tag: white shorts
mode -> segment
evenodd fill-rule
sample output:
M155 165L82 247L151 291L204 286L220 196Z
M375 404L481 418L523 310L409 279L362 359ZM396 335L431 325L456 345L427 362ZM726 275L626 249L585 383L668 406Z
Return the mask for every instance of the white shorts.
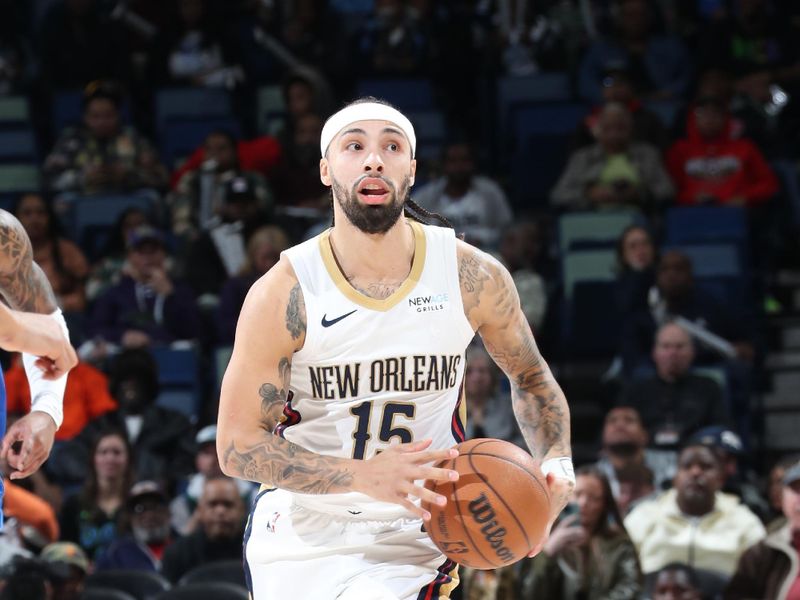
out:
M433 600L447 598L458 583L458 566L443 555L421 529L422 520L412 518L384 521L357 519L316 511L297 504L291 493L280 489L260 492L253 505L245 534L245 570L253 600L271 600L275 598L289 598L300 600Z

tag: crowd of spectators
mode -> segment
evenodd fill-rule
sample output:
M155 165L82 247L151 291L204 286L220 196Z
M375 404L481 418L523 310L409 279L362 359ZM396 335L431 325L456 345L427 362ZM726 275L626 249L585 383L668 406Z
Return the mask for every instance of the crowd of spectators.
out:
M77 599L91 574L122 569L154 572L175 586L200 564L241 558L241 538L256 485L223 477L215 451L216 363L233 342L238 315L250 285L277 262L282 251L330 225L330 193L319 180L319 135L325 120L365 79L428 80L449 135L420 154L414 201L448 218L460 235L505 263L518 287L523 310L552 365L572 359L560 336L568 315L557 223L571 213L635 215L617 238L613 293L619 340L594 381L606 402L569 394L568 369L563 377L570 403L603 405L595 439L575 439L597 451L580 459L575 497L539 556L499 571L464 571L454 598L483 599L540 598L800 598L796 568L800 529L800 472L796 456L754 463L752 396L759 386L766 343L759 320L782 247L794 248L783 217L787 199L775 164L797 163L800 126L800 9L772 0L589 0L585 1L263 0L44 0L22 3L0 0L0 96L26 96L33 113L42 185L0 200L22 223L68 322L82 361L69 375L62 428L50 459L39 473L24 481L4 481L6 527L0 539L6 598ZM481 99L498 79L566 72L584 112L561 141L569 151L551 188L513 192L511 133ZM753 242L740 249L746 261L764 268L747 303L709 294L689 253L665 243L665 214L674 206L736 206L746 214ZM153 98L159 90L176 87L225 92L234 106L236 128L215 127L183 156L169 155ZM468 352L465 374L468 437L496 437L526 447L512 412L507 383L482 347ZM164 402L159 349L190 350L199 361L196 409L187 414ZM88 197L120 202L115 223L96 237L72 227L76 207ZM28 411L31 399L18 356L3 356L10 420ZM56 96L70 90L80 92L80 119L62 129L50 117ZM282 114L264 131L256 108L262 85L280 89Z

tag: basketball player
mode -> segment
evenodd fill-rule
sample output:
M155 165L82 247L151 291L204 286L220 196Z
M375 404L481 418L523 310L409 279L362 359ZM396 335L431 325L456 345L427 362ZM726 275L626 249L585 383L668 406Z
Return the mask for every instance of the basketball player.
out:
M63 419L63 399L68 372L77 362L77 356L69 342L67 326L57 305L53 291L45 275L34 261L31 244L21 224L8 212L0 210L0 294L4 303L0 302L0 346L6 351L23 352L23 362L31 390L31 411L12 425L6 434L0 447L0 463L4 472L13 480L32 475L47 458L53 445L55 434ZM0 433L5 432L6 422L5 389L0 375ZM0 499L2 496L2 478L0 478Z
M371 97L346 107L327 120L321 135L320 180L332 189L335 226L318 236L283 253L279 262L251 288L239 318L232 358L224 378L219 409L217 447L225 474L265 484L254 505L245 537L246 571L254 600L271 598L380 600L447 597L457 583L457 566L438 551L422 528L430 514L420 506L421 499L443 505L445 498L423 487L424 480L443 482L457 480L457 472L430 465L458 454L452 447L463 439L463 382L465 349L477 331L492 357L511 379L514 410L527 443L547 475L553 499L551 522L563 507L574 484L569 439L569 413L565 398L539 353L509 273L494 258L456 239L453 229L424 225L404 214L404 209L427 215L408 198L416 170L414 128L401 112Z

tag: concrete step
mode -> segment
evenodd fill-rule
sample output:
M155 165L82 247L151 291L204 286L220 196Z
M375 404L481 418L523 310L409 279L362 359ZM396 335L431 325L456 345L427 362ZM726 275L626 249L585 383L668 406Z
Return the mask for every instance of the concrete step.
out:
M796 350L794 351L776 352L768 354L765 361L765 366L767 370L774 371L789 370L796 369L800 370L800 350Z
M800 404L800 370L794 371L777 371L771 374L772 390L772 394L783 395L791 395L795 397Z
M793 451L800 450L800 411L791 412L785 411L768 413L765 416L765 446L769 449L785 451Z

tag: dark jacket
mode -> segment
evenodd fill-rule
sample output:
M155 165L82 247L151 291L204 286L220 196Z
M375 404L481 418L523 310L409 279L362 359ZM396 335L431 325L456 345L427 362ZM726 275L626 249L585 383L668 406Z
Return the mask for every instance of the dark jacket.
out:
M177 540L166 549L162 561L162 574L174 584L178 582L182 576L192 569L200 565L219 560L233 560L242 558L242 547L241 534L229 539L217 541L209 540L201 528L200 528L193 533Z
M167 343L177 340L189 340L197 338L201 328L199 314L193 293L188 287L180 283L174 282L174 292L163 300L163 317L159 318L156 297L143 299L137 297L136 283L130 276L125 276L97 299L92 316L96 334L110 342L119 343L124 331L135 330L146 333L153 341Z
M788 592L800 571L800 560L797 552L792 545L790 526L787 524L747 550L740 558L735 572L722 595L725 600L784 600Z
M125 569L156 572L160 570L161 562L147 546L137 541L131 536L127 536L114 542L98 559L95 564L95 571L119 569Z

